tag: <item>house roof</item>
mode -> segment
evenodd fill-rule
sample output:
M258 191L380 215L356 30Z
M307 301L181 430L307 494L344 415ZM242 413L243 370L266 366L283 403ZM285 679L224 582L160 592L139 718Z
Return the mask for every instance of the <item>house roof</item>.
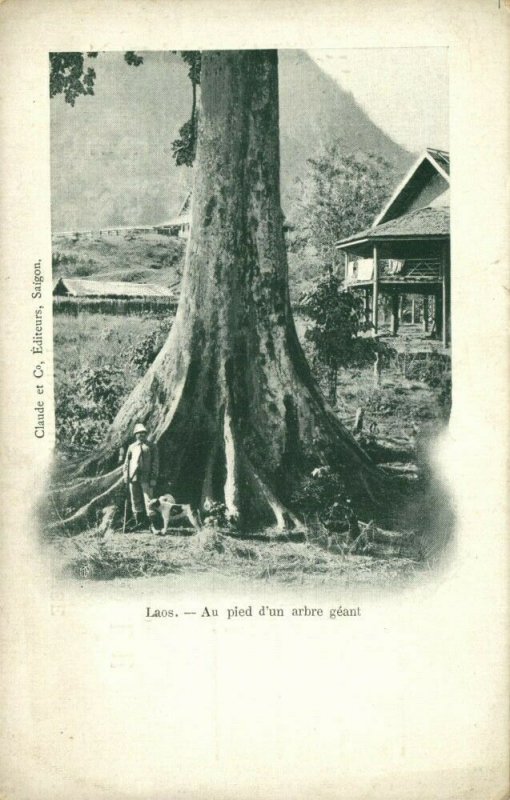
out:
M106 281L96 281L74 278L67 278L61 277L56 283L53 290L53 294L65 293L77 297L100 297L123 298L129 297L136 298L160 297L175 298L175 293L169 288L153 284L144 284L119 281L114 282Z
M340 247L360 241L399 238L445 237L449 235L450 227L450 220L449 207L445 206L427 207L415 210L385 223L368 228L342 240L336 244Z
M448 177L450 173L450 157L449 152L442 150L435 149L431 148L427 148L427 153L431 159L435 162L438 167L443 169L447 173Z
M377 225L399 216L407 210L411 201L425 184L434 176L444 187L449 186L450 180L449 174L450 170L450 161L448 152L431 148L427 148L420 156L396 188L392 195L375 219L373 224Z

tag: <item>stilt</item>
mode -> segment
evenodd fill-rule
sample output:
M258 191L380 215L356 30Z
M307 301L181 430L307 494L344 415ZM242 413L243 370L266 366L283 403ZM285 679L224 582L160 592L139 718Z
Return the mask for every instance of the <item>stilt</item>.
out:
M377 247L375 244L373 250L373 294L372 317L372 322L374 329L374 333L378 333L378 310L379 288L379 271Z
M429 300L428 296L423 296L423 331L428 333L429 329Z
M442 292L442 288L436 294L434 300L434 312L435 334L435 338L442 338L443 329L442 325L443 321L443 311Z
M364 307L364 317L365 323L370 323L370 288L366 287L364 290L364 297L363 301Z
M416 324L416 299L414 295L413 296L411 300L411 320L412 324Z
M399 294L395 292L391 297L391 335L396 336L398 331L399 325L399 312L400 298Z
M449 308L450 304L449 299L449 279L447 265L448 254L447 245L443 245L442 252L442 342L445 349L449 343Z

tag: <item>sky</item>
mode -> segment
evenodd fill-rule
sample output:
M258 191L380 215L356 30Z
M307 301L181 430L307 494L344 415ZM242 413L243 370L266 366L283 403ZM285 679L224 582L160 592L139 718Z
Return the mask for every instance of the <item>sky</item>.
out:
M428 146L448 150L448 48L408 48L390 48L339 50L309 50L308 53L319 66L345 89L351 93L376 124L396 142L412 152L419 152Z

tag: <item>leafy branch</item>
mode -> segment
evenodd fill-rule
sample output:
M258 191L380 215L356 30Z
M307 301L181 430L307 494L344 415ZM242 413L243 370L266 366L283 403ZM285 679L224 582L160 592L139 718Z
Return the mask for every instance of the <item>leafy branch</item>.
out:
M96 76L96 71L85 63L85 58L97 58L98 52L79 53L73 52L63 52L61 53L50 53L50 99L62 93L66 103L74 107L77 98L83 95L93 95ZM197 131L198 114L197 109L197 87L200 83L201 61L201 53L197 51L179 51L182 58L188 67L188 76L192 85L192 106L190 119L179 129L179 136L172 144L172 152L177 165L192 166L196 155ZM144 63L144 58L134 51L126 51L124 55L125 62L130 66L138 67Z

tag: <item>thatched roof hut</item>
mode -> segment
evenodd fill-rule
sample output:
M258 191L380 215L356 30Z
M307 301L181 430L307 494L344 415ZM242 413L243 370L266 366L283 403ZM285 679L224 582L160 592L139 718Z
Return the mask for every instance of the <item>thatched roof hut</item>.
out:
M117 281L103 281L61 277L57 280L53 289L54 307L55 311L59 312L76 314L80 311L87 311L99 313L135 314L156 309L177 307L178 292L175 288L171 288L154 284L146 284Z
M53 296L71 297L127 299L132 298L166 298L176 300L175 291L167 287L154 284L145 284L120 281L97 281L85 279L60 277L53 288Z

